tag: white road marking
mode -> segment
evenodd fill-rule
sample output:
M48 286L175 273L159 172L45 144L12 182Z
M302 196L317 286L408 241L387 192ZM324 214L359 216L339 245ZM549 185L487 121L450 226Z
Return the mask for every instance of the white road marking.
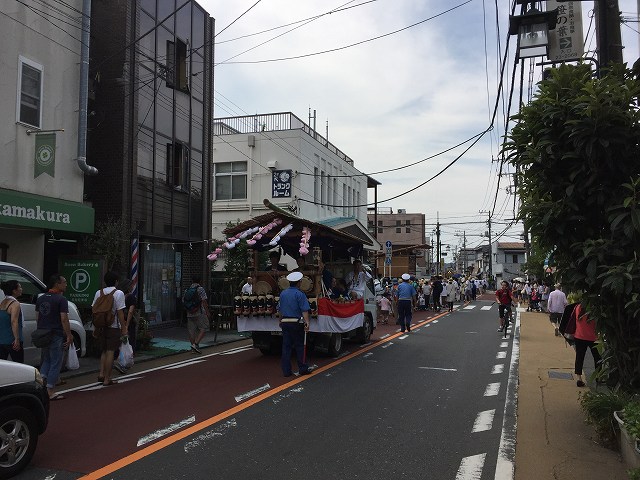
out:
M472 429L472 433L487 431L491 429L496 410L490 410L479 412L477 416Z
M504 365L502 364L495 364L492 369L491 374L499 374L503 373L504 369Z
M83 387L66 390L67 391L90 391L108 388L101 383L97 383L93 385L88 387ZM118 377L117 383L125 383L129 381L139 380L145 377L139 376L135 377Z
M437 370L446 371L450 371L457 372L457 369L449 368L430 367L422 367L421 365L420 369Z
M493 307L489 306L483 306L482 305L481 310L489 310Z
M456 480L476 480L481 479L486 453L485 453L463 458L456 475Z
M430 327L431 325L431 323L428 324L424 326L426 327Z
M370 342L360 345L360 348L363 348L368 346L372 344L372 342Z
M289 397L295 394L301 393L304 389L303 387L297 387L292 389L291 389L287 392L281 394L275 398L272 399L273 403L276 404Z
M167 367L166 369L177 369L193 365L207 361L203 359L196 359L198 360L194 360L187 363L182 363L180 364Z
M433 320L431 323L435 324L439 322L439 320Z
M245 346L247 347L242 347L237 349L224 352L220 353L220 355L231 355L244 352L250 350L254 347L250 346Z
M363 358L367 358L373 355L373 352L369 352L365 354L364 353Z
M184 452L187 453L191 450L198 447L205 447L205 443L214 438L221 436L228 431L233 427L237 427L237 423L234 417L226 422L222 424L217 426L213 429L203 433L199 435L194 439L184 444Z
M515 326L516 334L514 338L509 370L508 380L506 388L506 399L504 407L503 422L501 433L494 480L511 480L514 478L515 466L515 454L516 436L517 418L515 412L517 409L517 393L519 361L519 345L520 315L516 313Z
M195 422L195 415L192 416L173 424L163 429L158 430L150 434L140 438L137 443L137 448L147 443L151 442L180 429L190 424Z
M505 359L507 354L507 352L503 351L497 352L496 359Z
M403 335L397 338L400 340L402 340L408 337L410 335L404 334L406 335Z
M469 331L465 332L465 334L477 334L480 332L474 331Z
M505 341L500 344L500 348L508 348L509 344L510 343Z
M494 396L498 395L500 388L501 384L499 383L491 383L489 384L488 384L485 391L484 396Z
M477 306L473 305L468 306L464 307L464 310L471 310L475 308Z
M414 332L419 332L420 330L420 328L416 329L415 328Z
M381 348L385 349L394 344L392 343L394 342L388 342L388 343L382 346Z
M242 394L234 397L237 403L238 401L238 403L258 394L268 390L271 388L269 384L268 383L251 391Z
M386 334L380 337L381 340L386 338L390 336L390 334Z

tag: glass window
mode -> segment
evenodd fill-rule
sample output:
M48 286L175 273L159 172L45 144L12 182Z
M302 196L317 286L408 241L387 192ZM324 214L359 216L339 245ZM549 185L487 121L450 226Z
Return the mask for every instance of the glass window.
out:
M401 228L396 228L396 233L399 233L397 234L401 233Z
M406 233L411 233L411 229L410 228L406 228Z
M174 41L167 40L166 51L166 67L167 71L166 76L166 83L167 87L176 89L188 93L189 91L189 83L188 85L189 75L187 57L187 53L189 49L188 44L178 39Z
M401 225L401 221L400 220L396 220L396 226L400 226Z
M188 146L180 142L167 144L167 182L176 189L182 191L189 191L189 166L190 152Z
M378 233L383 233L383 228L378 228Z
M314 202L317 203L319 202L319 187L318 168L314 166Z
M21 303L29 303L34 304L38 295L46 291L32 278L23 272L18 270L7 269L0 272L0 281L3 282L11 280L15 280L19 282L23 290L22 295L17 299Z
M512 257L513 261L512 263L518 263L518 255L516 254L515 253Z
M39 128L41 127L41 114L43 85L42 84L42 73L43 67L20 56L19 59L19 75L17 116L17 121Z
M238 200L247 198L247 162L226 162L214 164L215 186L215 200Z
M382 227L383 226L383 222L380 220L378 220L378 226Z

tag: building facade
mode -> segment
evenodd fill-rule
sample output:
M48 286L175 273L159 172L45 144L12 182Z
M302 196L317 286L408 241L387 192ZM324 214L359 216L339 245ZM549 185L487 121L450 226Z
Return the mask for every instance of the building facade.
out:
M366 229L367 211L367 188L374 188L378 183L357 169L353 160L325 138L320 135L293 113L286 112L237 117L216 118L214 127L212 239L224 239L223 231L229 223L235 224L266 212L265 199L278 206L291 211L302 218L317 222L327 221L333 228L346 229L353 235L363 235L370 238Z
M376 267L379 274L391 277L398 277L405 273L422 276L427 275L429 268L430 251L425 232L425 213L409 213L403 209L399 209L395 212L390 208L370 209L368 216L368 229L375 236L385 250L382 254L377 257ZM386 253L387 242L391 242L391 261L389 266Z
M48 17L64 15L69 22L80 25L81 0L70 0L57 9L43 2L36 11L19 2L1 2L0 7L0 30L4 33L0 53L0 106L6 117L0 128L0 260L19 264L44 279L58 270L59 255L76 253L81 236L94 231L94 211L84 200L84 174L77 164L80 42L49 21Z
M200 276L207 285L208 269L206 257L210 237L211 147L213 108L213 65L214 21L206 11L196 3L171 0L93 0L91 17L90 112L88 156L100 172L98 176L89 178L86 183L87 196L95 209L97 221L108 222L122 218L129 236L121 241L128 263L119 267L126 272L129 268L129 253L138 245L138 298L151 324L174 320L181 315L180 302L181 293L191 282L192 275Z
M524 242L496 242L492 244L494 258L493 259L493 273L496 279L496 286L503 280L510 282L515 278L519 277L526 278L526 273L522 270L526 260L526 251Z

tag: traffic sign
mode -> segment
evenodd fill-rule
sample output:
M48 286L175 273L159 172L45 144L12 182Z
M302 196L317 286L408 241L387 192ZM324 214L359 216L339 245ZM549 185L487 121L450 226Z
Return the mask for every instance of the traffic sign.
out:
M392 242L388 240L387 240L385 244L386 248L388 249L392 248Z

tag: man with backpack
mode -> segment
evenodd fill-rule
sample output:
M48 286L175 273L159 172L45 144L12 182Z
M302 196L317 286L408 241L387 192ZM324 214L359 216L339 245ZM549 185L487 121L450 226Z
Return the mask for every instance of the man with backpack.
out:
M201 280L199 276L192 276L192 284L185 290L182 301L187 314L187 326L192 353L201 354L199 344L205 334L210 313L207 301L207 296L205 290L200 284Z
M115 351L120 345L121 337L127 334L127 325L124 317L125 301L125 296L123 292L117 289L118 276L115 272L109 271L103 277L105 287L96 292L92 305L92 320L94 327L94 335L97 339L101 352L99 382L106 386L118 383L111 378Z

